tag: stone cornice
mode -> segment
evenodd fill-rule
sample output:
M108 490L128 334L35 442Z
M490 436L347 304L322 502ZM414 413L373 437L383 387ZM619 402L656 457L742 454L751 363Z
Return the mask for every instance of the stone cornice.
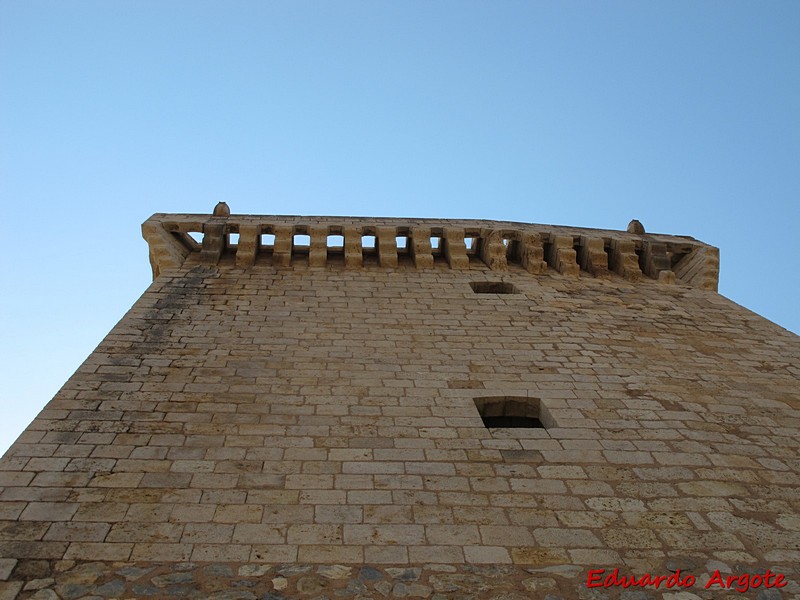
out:
M517 264L532 274L543 274L551 270L569 277L578 277L582 272L604 278L619 276L631 282L649 278L667 284L678 283L711 290L718 289L719 249L689 237L621 231L485 220L368 217L231 215L222 202L212 215L156 213L142 225L143 236L149 245L154 278L167 270L179 268L190 258L203 264L216 265L224 258L232 258L236 268L246 268L263 261L277 267L288 268L301 263L313 268L337 263L348 269L364 268L366 256L381 268L398 267L398 257L409 256L416 269L432 268L435 260L444 261L451 269L470 269L470 263L479 260L495 271L507 271L510 264ZM331 245L330 236L340 236L338 244ZM305 243L298 243L296 236L309 236ZM365 235L371 243L363 245ZM239 236L235 244L231 236Z

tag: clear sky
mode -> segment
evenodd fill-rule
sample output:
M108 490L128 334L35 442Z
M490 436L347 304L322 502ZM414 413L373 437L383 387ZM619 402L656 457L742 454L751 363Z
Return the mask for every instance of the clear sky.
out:
M800 215L800 2L658 0L629 2L405 1L80 1L0 0L0 195L6 256L0 306L0 408L0 449L5 450L150 283L151 274L139 225L154 212L209 212L218 200L228 201L234 213L470 217L620 229L635 217L650 231L693 236L721 248L720 293L795 332L800 332L797 265Z

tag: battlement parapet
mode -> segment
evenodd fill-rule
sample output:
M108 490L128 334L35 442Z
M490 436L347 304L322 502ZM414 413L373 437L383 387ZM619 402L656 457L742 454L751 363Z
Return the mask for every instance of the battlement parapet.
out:
M514 264L535 275L552 271L568 277L576 277L583 273L602 278L620 276L627 280L653 279L666 284L678 282L703 289L716 290L718 285L719 259L718 249L689 237L487 220L231 215L225 206L211 215L175 214L155 214L142 225L143 235L149 246L154 278L164 271L181 267L188 260L208 265L234 265L238 268L247 268L257 264L268 264L278 268L340 266L347 269L374 267L391 269L403 264L419 269L433 268L437 265L463 270L483 264L493 271L505 272Z

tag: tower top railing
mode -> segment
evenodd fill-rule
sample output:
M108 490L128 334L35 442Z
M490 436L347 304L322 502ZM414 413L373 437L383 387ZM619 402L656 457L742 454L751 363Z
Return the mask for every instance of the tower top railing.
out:
M143 236L148 243L153 277L191 263L244 269L263 264L279 268L299 267L364 268L446 268L464 270L477 267L504 272L517 266L534 275L552 272L574 278L583 273L602 278L621 277L629 281L656 280L665 284L678 283L715 291L718 285L719 249L689 237L647 233L638 221L632 221L626 231L621 231L486 220L369 217L231 215L226 203L219 203L211 215L156 213L142 225Z

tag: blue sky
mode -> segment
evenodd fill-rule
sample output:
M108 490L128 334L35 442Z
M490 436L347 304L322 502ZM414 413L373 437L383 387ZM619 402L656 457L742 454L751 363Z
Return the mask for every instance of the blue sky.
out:
M330 2L76 1L0 0L0 199L6 234L6 268L0 306L1 450L7 447L146 288L151 275L139 225L154 212L206 212L223 199L238 213L469 217L622 229L635 217L650 231L693 236L721 248L720 293L795 332L800 332L796 298L800 289L794 266L800 219L800 3L720 1L577 2Z

